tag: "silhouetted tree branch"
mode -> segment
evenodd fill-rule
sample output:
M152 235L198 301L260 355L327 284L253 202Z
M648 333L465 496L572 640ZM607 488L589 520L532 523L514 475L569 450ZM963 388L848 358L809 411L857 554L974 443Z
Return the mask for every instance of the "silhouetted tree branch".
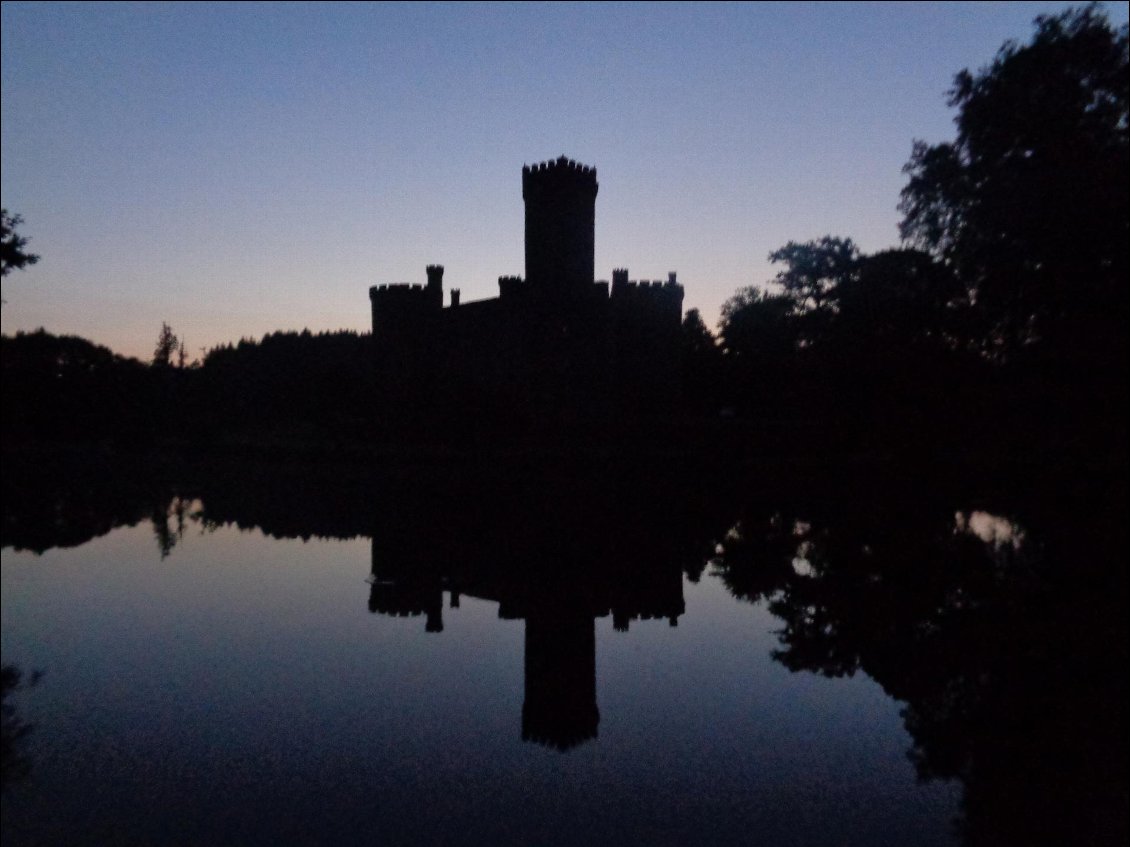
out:
M180 346L180 342L168 324L163 322L155 349L153 360L153 365L159 367L167 367L172 364L174 355Z
M20 270L38 262L40 256L24 251L29 240L17 234L16 227L23 223L23 218L19 215L10 215L6 209L0 209L0 278L6 277L12 269Z
M1128 79L1127 27L1113 28L1097 4L1035 19L1036 32L1029 44L1005 43L990 65L974 73L964 70L956 75L948 102L958 109L956 141L935 145L916 142L905 172L911 177L901 196L902 237L954 267L982 320L984 348L1007 359L1040 341L1061 352L1125 337L1127 315L1127 258L1130 230L1128 211Z
M8 210L4 209L0 211L0 276L7 276L10 271L14 269L19 270L38 262L40 256L24 251L29 239L21 236L16 232L16 228L24 222L22 216L9 214Z

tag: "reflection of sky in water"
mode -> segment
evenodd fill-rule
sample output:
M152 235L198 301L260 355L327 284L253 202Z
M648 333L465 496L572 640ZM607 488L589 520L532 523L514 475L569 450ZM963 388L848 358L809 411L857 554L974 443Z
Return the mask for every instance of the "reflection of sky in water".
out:
M955 512L955 528L958 533L968 533L997 548L1008 546L1018 550L1024 542L1024 531L1008 519L982 511L974 511L967 512Z
M761 606L737 602L713 576L683 587L687 609L673 629L665 620L633 621L627 633L614 631L611 616L595 621L599 737L564 754L522 741L524 621L498 619L497 604L464 596L458 609L444 608L444 632L425 634L423 617L388 617L367 611L370 541L278 541L225 527L205 535L191 522L182 541L161 561L150 525L115 531L80 548L29 555L3 551L3 660L47 671L38 688L19 694L19 706L38 727L29 744L37 775L5 813L81 825L87 838L110 838L123 817L141 840L211 842L222 834L239 842L499 841L509 843L746 843L755 836L777 845L822 843L834 832L839 843L948 843L959 789L941 784L918 785L906 754L911 745L895 704L868 678L833 679L789 671L769 658L780 623Z
M954 513L954 533L971 535L998 551L1004 548L1019 550L1025 542L1025 532L1021 527L1004 517L977 510L967 512L959 511ZM792 525L791 535L797 539L795 554L790 562L793 572L801 578L815 575L811 555L816 547L815 543L807 537L813 526L807 521L795 520ZM718 557L725 553L727 545L742 541L744 536L742 525L738 523L729 529L714 549ZM776 516L769 524L774 527L779 526L780 517ZM864 544L863 551L870 554L871 548ZM711 559L713 565L719 563L721 558Z

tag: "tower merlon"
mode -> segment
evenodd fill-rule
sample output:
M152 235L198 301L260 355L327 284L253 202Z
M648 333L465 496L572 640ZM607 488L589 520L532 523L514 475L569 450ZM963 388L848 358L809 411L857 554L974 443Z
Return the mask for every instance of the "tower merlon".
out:
M530 193L546 194L573 193L579 192L593 200L598 192L597 171L595 167L584 165L562 155L557 159L524 166L522 170L523 198L528 199Z

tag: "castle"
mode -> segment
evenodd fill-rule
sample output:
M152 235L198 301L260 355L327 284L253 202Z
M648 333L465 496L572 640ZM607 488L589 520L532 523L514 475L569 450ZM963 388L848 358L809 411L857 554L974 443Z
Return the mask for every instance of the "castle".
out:
M522 185L525 208L525 277L500 276L498 298L462 303L457 289L450 291L450 304L444 307L443 266L428 265L426 285L395 284L370 287L373 345L379 394L388 422L417 428L455 419L502 432L534 431L547 425L639 419L669 411L679 395L679 343L683 289L672 272L666 281L629 281L627 269L613 270L611 283L594 280L595 202L598 190L596 170L563 157L522 169Z

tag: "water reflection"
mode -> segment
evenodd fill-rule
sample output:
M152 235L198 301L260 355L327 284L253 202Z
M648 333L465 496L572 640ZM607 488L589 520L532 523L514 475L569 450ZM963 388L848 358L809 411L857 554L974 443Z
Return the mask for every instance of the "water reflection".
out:
M76 545L116 527L151 520L160 557L174 556L187 531L231 525L283 538L371 538L368 610L383 616L418 616L425 632L439 634L464 597L495 602L500 619L524 621L524 702L513 724L526 741L565 751L597 739L601 722L595 621L610 617L617 631L628 631L636 619L662 619L676 625L686 613L682 578L717 577L735 597L766 606L779 624L774 660L793 671L836 677L863 672L901 703L915 765L922 779L959 780L964 791L961 833L967 844L1124 843L1127 836L1125 487L1116 474L1053 479L1025 471L1010 476L866 467L753 469L745 472L632 465L592 467L524 463L454 468L444 465L379 470L192 465L155 479L99 469L28 474L20 481L22 496L5 500L3 545L35 550Z
M518 471L479 473L469 480L448 479L441 491L433 491L426 513L412 517L381 510L373 529L369 611L392 615L423 615L427 632L443 632L443 592L448 591L456 608L462 595L497 603L499 618L525 621L525 700L522 711L522 738L564 751L597 736L599 721L597 701L595 619L610 616L617 631L627 632L632 620L662 618L675 625L685 608L682 590L683 563L701 560L710 538L709 515L683 505L675 490L664 493L657 481L649 499L632 498L628 479L599 473L525 467ZM436 532L429 518L436 515L446 531Z
M32 761L25 749L24 741L33 729L33 725L23 718L13 698L20 691L37 684L43 674L36 670L26 680L24 671L17 666L4 664L0 670L0 792L7 792L9 787L27 778L31 771Z
M443 593L449 592L451 608L458 608L462 595L498 603L500 618L525 620L525 700L522 712L522 738L564 751L597 736L599 719L596 691L596 658L595 619L610 616L617 632L628 632L632 620L662 618L674 626L685 609L681 571L675 566L649 568L619 559L596 572L581 567L558 571L541 564L497 559L489 578L468 578L467 574L449 575L429 569L423 562L394 566L383 559L380 540L374 539L368 611L394 616L424 616L424 629L431 633L443 632Z
M915 742L911 755L922 779L960 779L965 787L962 828L969 844L1123 844L1127 834L1125 529L1111 522L1108 501L1056 501L1054 521L1026 524L1021 509L1048 513L1046 502L1018 502L1016 517L978 509L955 512L943 498L932 502L896 489L838 501L834 507L783 512L767 502L747 511L722 544L713 568L737 597L765 601L782 624L775 659L791 669L835 676L865 672L905 705L904 720Z

